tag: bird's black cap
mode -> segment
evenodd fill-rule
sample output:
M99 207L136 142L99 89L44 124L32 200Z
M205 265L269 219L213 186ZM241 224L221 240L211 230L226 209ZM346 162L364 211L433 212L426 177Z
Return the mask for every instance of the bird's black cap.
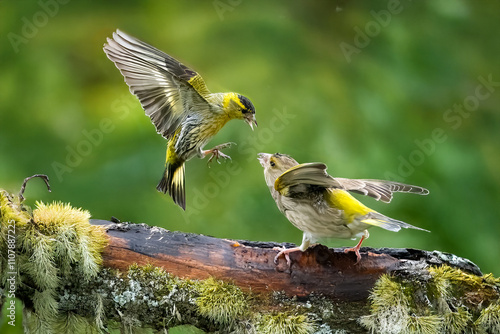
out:
M241 103L244 105L245 109L243 112L244 113L250 112L253 114L255 114L255 108L251 101L247 98L246 97L239 94L238 93L238 97Z

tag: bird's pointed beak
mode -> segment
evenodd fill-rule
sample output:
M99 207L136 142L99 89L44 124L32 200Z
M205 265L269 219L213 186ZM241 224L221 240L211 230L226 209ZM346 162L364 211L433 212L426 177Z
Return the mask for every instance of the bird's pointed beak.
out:
M265 168L267 164L268 164L270 159L272 155L273 154L263 153L259 153L258 155L258 159L261 165Z
M244 118L245 122L247 122L253 131L254 129L254 124L256 128L258 125L255 116L255 114L250 114L252 115Z

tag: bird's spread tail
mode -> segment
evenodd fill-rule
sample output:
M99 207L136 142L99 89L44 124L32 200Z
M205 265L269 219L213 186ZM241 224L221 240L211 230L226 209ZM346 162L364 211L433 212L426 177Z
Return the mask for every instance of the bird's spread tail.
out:
M424 231L429 232L429 231L409 224L386 216L376 212L370 212L363 217L361 221L363 223L383 228L384 229L395 232L399 231L402 228L410 228Z
M185 195L185 166L183 162L179 164L173 164L167 163L163 176L156 188L159 192L167 193L171 196L174 202L178 205L184 210L186 206Z

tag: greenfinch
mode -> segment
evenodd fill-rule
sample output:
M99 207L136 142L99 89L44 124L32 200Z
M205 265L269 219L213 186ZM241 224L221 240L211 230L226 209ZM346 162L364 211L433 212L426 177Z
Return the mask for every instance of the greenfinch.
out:
M356 247L344 249L346 252L355 251L358 263L361 258L359 251L361 244L369 235L367 229L372 226L377 226L395 232L403 228L410 228L427 231L384 215L364 205L352 196L349 192L367 195L381 201L389 203L394 192L403 192L423 195L427 195L430 191L421 187L390 181L367 179L357 179L335 178L326 173L327 166L322 163L308 163L300 164L290 156L278 153L274 154L260 153L258 159L264 169L265 181L279 209L295 227L303 231L303 237L302 244L298 247L287 249L281 248L275 259L276 264L280 256L284 255L289 267L290 263L289 253L297 251L305 251L310 244L325 238L338 238L343 239L362 237Z
M209 140L231 119L240 119L246 121L252 129L257 125L254 106L248 98L236 93L210 93L202 77L196 72L160 50L121 31L117 30L104 46L104 52L120 71L131 92L138 98L147 116L149 116L158 133L168 140L165 169L157 188L158 191L169 194L175 203L185 210L186 206L185 193L185 162L196 156L203 158L210 154L209 162L214 158L231 158L220 151L232 143L222 144L208 150L203 149Z

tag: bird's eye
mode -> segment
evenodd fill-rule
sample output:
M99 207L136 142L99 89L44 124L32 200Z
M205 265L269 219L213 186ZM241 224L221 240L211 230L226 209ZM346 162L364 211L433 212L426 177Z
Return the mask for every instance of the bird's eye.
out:
M271 161L270 163L271 167L275 167L276 163L275 165L275 162Z

